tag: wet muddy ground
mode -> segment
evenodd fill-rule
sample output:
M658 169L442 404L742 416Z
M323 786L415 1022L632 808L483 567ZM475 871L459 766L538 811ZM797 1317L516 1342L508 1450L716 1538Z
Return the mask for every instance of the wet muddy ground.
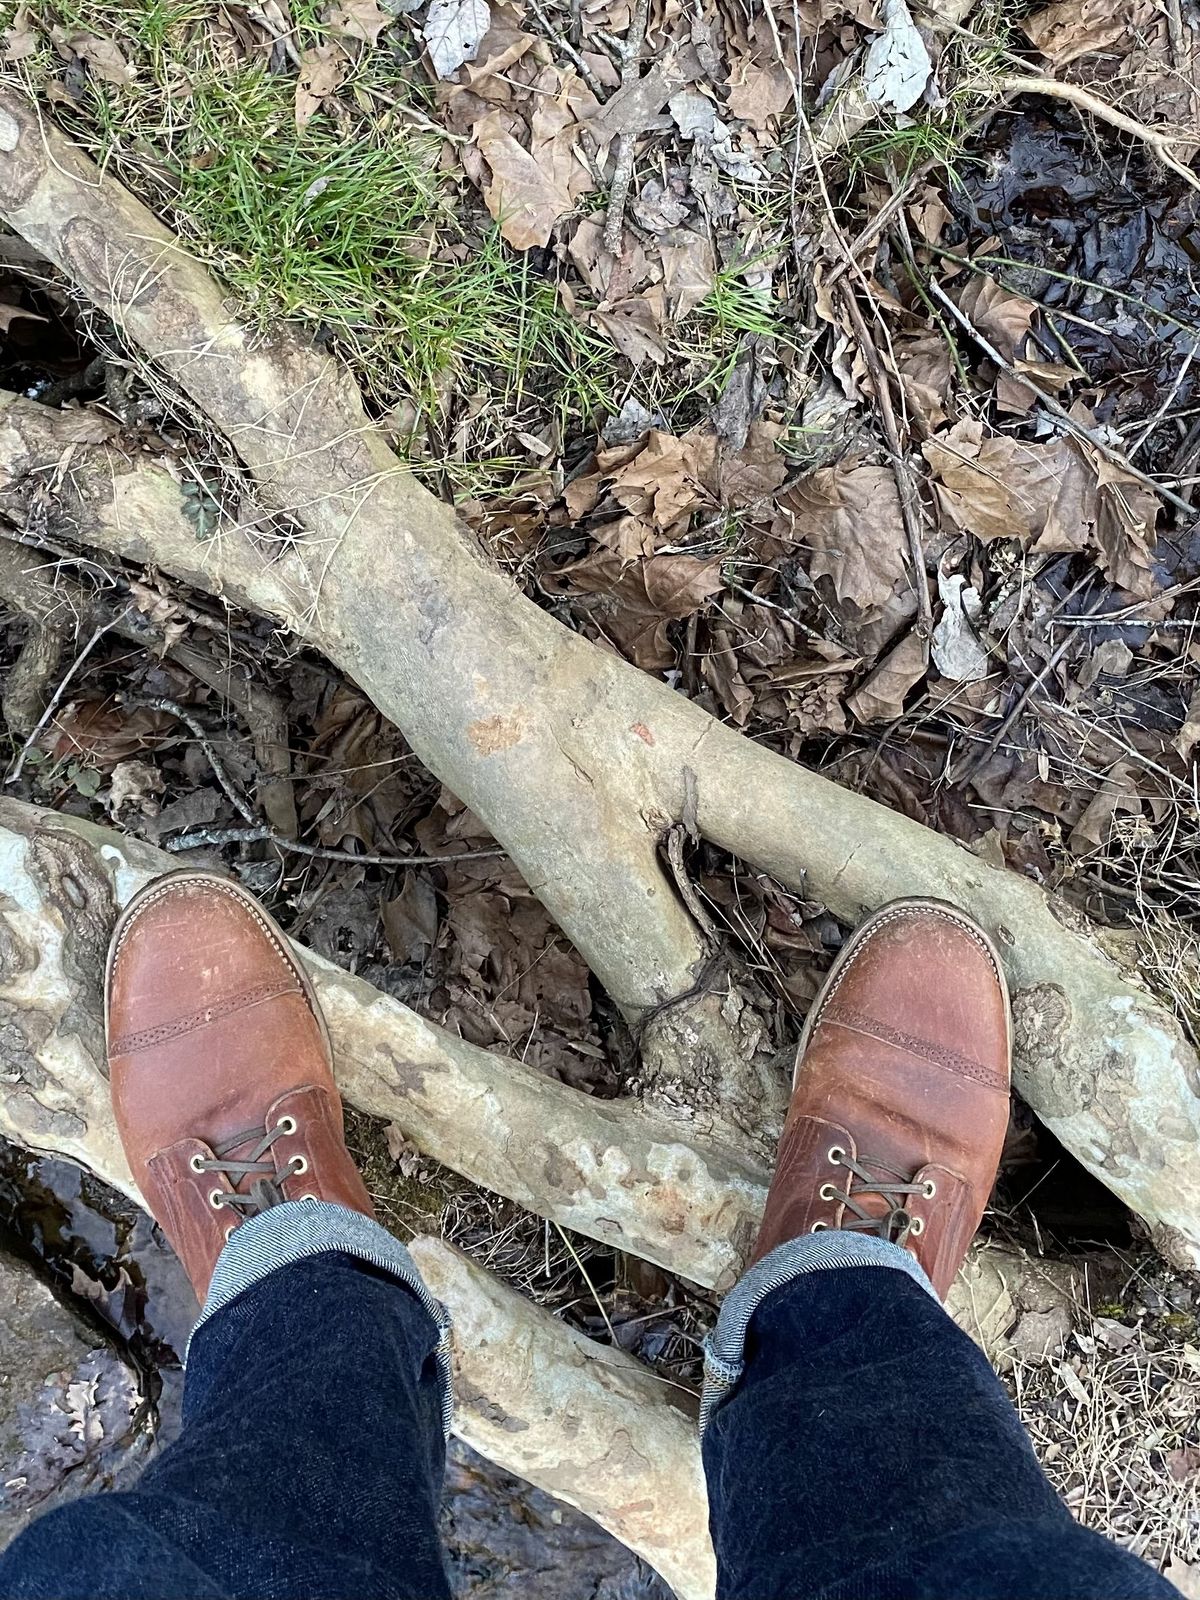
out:
M180 1357L196 1313L196 1303L179 1263L145 1213L71 1163L37 1157L0 1140L0 1236L49 1282L87 1326L102 1333L135 1369L143 1400L126 1446L137 1469L177 1434L183 1381ZM668 1592L650 1569L586 1518L483 1459L455 1440L448 1451L442 1531L453 1592L465 1600L640 1600L666 1600ZM62 1418L43 1408L30 1414L25 1450L45 1460L47 1488L59 1461Z

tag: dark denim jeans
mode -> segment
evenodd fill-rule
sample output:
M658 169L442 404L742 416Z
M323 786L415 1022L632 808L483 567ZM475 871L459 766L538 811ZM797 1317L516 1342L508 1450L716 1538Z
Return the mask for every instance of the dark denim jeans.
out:
M194 1337L188 1366L182 1434L146 1471L136 1490L76 1501L33 1524L0 1559L0 1598L38 1600L231 1597L235 1600L444 1600L448 1593L436 1528L444 1453L436 1326L411 1289L344 1254L322 1254L279 1268L211 1316ZM813 1272L770 1291L749 1320L744 1376L713 1413L703 1442L721 1594L732 1600L791 1600L795 1597L937 1597L952 1600L1174 1596L1175 1591L1144 1564L1076 1525L1044 1480L1012 1408L984 1358L921 1287L902 1272L875 1266Z

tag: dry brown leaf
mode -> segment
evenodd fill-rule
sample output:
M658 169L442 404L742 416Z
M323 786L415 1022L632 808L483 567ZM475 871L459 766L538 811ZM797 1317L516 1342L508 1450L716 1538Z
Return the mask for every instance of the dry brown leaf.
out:
M909 407L924 424L926 432L931 432L946 421L951 400L953 368L948 342L939 332L927 329L898 335L893 342L896 365Z
M529 132L530 146L526 150L512 134L513 118L497 110L490 113L475 128L475 142L492 172L484 191L485 202L508 243L522 250L547 244L556 222L573 210L576 200L593 186L593 179L573 151L581 127L576 111L585 111L595 102L589 95L577 93L555 99L543 98L534 109Z
M1059 0L1018 23L1034 47L1058 69L1084 54L1106 49L1130 37L1147 22L1152 10L1149 0Z
M1123 761L1115 764L1102 781L1099 789L1085 808L1069 837L1069 849L1077 856L1085 856L1102 848L1110 836L1116 815L1120 812L1137 814L1141 809L1138 784L1130 765Z
M334 32L373 45L377 43L380 33L394 20L373 0L335 0L327 19L327 27Z
M715 509L716 452L717 442L713 434L695 430L681 437L652 428L642 449L612 476L611 495L629 514L652 524L664 541L684 534L696 509Z
M157 742L164 732L170 731L171 720L166 714L143 707L128 708L107 700L91 698L71 702L59 710L38 739L39 746L49 751L55 759L77 759L92 767L110 769Z
M627 565L611 552L601 549L562 571L557 577L566 590L603 597L607 603L598 605L593 613L603 632L615 639L633 662L647 670L659 670L674 664L675 654L667 636L667 622L691 616L723 589L721 557L704 560L681 553L659 554Z
M322 107L326 99L335 93L343 82L349 67L349 60L344 51L331 40L309 48L302 53L298 73L295 100L295 124L301 130Z
M399 895L382 901L381 912L384 931L393 959L400 963L422 959L426 949L433 947L437 938L439 919L435 892L425 877L411 870L405 873L403 886Z
M1027 360L1019 358L1014 361L1014 372L1001 371L997 379L995 394L998 410L1013 415L1027 415L1039 398L1038 392L1057 394L1079 376L1073 369L1061 363L1039 360ZM1021 375L1027 376L1030 382L1021 382Z
M20 4L14 14L10 25L0 36L3 46L0 56L6 64L14 64L36 53L41 43L40 36L30 22L27 5Z
M1105 571L1119 586L1136 595L1149 596L1155 591L1153 551L1157 518L1160 507L1158 499L1146 486L1105 457L1094 453L1093 464L1099 488L1099 505L1095 538L1102 555Z
M538 43L536 36L524 30L516 13L511 7L501 4L491 6L491 19L488 31L480 43L477 59L466 64L466 82L475 94L500 103L510 103L516 91L511 76L512 70ZM452 102L463 91L453 87L449 92L448 103Z
M685 228L672 230L661 237L660 250L668 311L673 320L680 321L705 300L712 290L716 277L716 261L712 245L707 235Z
M722 506L731 509L747 509L758 512L765 511L786 478L788 471L787 461L776 446L785 431L781 424L757 421L750 425L744 447L735 453L721 452L718 465L719 496Z
M793 102L792 82L784 65L777 60L769 60L762 64L747 57L743 57L732 64L726 103L729 114L761 132L788 111Z
M572 209L573 201L567 184L560 174L547 171L506 131L498 114L484 121L476 131L476 140L491 170L491 181L484 190L485 201L505 240L516 249L527 249L546 245L556 222Z
M1020 354L1038 306L1035 302L1005 289L989 277L974 273L958 295L958 304L975 327L1002 356L1011 362Z
M102 81L117 85L127 85L135 79L135 71L113 39L93 35L86 32L71 32L57 25L51 35L61 55L68 59L73 56L85 62L94 76Z
M857 721L864 723L894 720L902 714L904 700L913 687L924 677L928 663L928 645L911 629L888 653L846 701L846 708Z
M605 310L591 312L591 321L610 338L620 352L636 367L646 360L661 366L667 360L667 349L661 331L660 311L655 306L655 300L662 302L661 288L656 295L652 291L623 300Z
M1085 548L1094 516L1095 477L1067 438L1047 443L1027 443L1000 435L985 436L983 424L972 421L958 423L950 432L926 441L922 448L933 475L939 504L954 527L986 541L1009 536L1045 549L1067 551Z
M810 569L811 577L830 576L839 599L850 599L862 610L886 608L898 583L907 576L903 554L906 544L898 491L892 471L882 466L838 466L820 469L793 485L780 502L791 513L794 538L810 547L813 553Z
M964 422L923 445L940 508L952 526L986 541L1002 537L1015 538L1044 552L1072 552L1094 547L1101 552L1105 572L1121 587L1142 597L1154 590L1152 549L1159 501L1142 483L1075 438L1064 437L1048 442L1027 443L999 435L985 436L982 423Z

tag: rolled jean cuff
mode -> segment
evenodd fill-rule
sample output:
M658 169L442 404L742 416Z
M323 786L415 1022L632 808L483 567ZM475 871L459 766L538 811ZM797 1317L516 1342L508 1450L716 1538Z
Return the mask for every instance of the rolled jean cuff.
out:
M203 1308L190 1336L245 1291L255 1286L276 1270L316 1255L334 1252L349 1255L394 1278L414 1294L435 1325L438 1335L435 1354L438 1373L444 1433L449 1437L453 1414L451 1351L451 1320L448 1310L429 1292L407 1248L391 1233L362 1213L310 1197L274 1206L238 1225L220 1253Z
M781 1244L747 1270L723 1301L717 1323L704 1346L704 1378L699 1419L701 1437L715 1410L730 1396L744 1373L747 1329L754 1314L770 1294L805 1274L845 1267L884 1267L906 1273L936 1300L936 1292L916 1258L908 1251L879 1237L845 1230L823 1230L815 1234L806 1234Z

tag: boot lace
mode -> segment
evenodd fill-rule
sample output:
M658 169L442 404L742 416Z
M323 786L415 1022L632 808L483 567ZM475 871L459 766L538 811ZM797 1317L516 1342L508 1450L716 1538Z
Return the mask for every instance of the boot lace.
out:
M278 1139L296 1133L296 1121L290 1117L285 1117L260 1137L259 1128L252 1128L214 1147L211 1159L194 1154L189 1165L194 1173L218 1173L230 1184L229 1190L213 1189L209 1195L209 1202L216 1211L226 1207L238 1213L238 1220L245 1220L287 1200L282 1188L283 1181L307 1170L307 1159L301 1155L294 1155L282 1172L270 1152ZM242 1159L232 1159L232 1152L253 1145ZM238 1188L245 1180L251 1180L246 1190Z
M843 1166L850 1175L843 1190L833 1183L824 1184L819 1191L821 1199L840 1203L852 1216L843 1216L842 1229L872 1233L901 1246L924 1231L924 1219L912 1215L906 1203L908 1195L919 1195L930 1200L937 1192L933 1180L917 1183L900 1169L864 1155L857 1159L836 1145L829 1152L829 1160L836 1166ZM870 1211L861 1205L858 1198L869 1194L878 1195L886 1202L887 1209ZM828 1225L817 1223L813 1231Z

